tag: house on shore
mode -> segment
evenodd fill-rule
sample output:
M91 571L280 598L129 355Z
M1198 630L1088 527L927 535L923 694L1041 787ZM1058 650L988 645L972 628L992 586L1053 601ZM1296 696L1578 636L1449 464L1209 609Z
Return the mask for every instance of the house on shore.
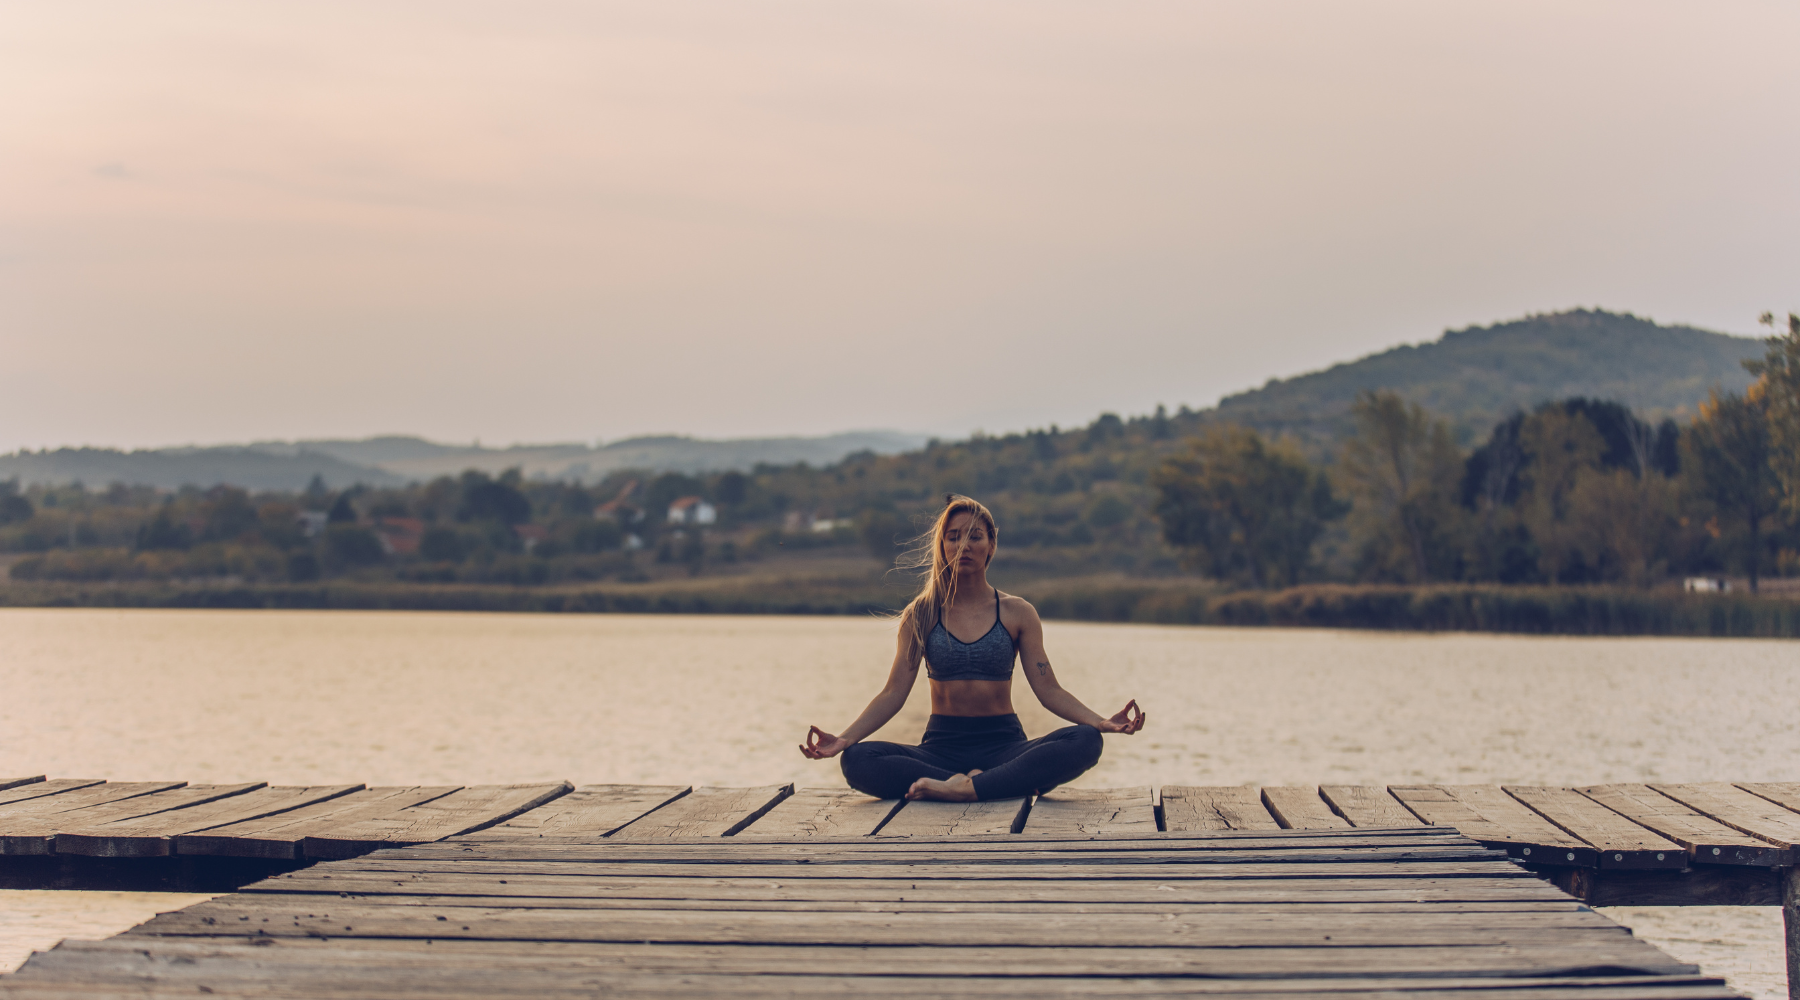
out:
M714 524L717 519L717 509L698 495L677 499L671 503L667 513L667 522L672 525L687 525L702 526Z

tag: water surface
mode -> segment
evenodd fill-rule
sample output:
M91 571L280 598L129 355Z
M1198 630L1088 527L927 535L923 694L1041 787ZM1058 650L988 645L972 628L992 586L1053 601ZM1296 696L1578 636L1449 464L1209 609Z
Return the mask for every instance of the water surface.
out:
M848 724L881 684L893 654L893 625L864 618L590 616L337 612L245 612L6 609L0 621L0 773L270 783L466 784L529 781L842 786L835 762L807 762L795 749L810 722L834 731ZM1800 644L1782 641L1548 637L1108 625L1049 622L1048 648L1066 687L1107 715L1135 696L1150 714L1147 730L1133 737L1108 736L1105 757L1079 785L1478 782L1582 784L1616 781L1795 780L1800 738ZM1734 972L1741 987L1781 994L1779 920L1754 910L1630 911L1646 936L1704 950L1709 969ZM0 893L0 969L42 944L14 936L21 908L77 905ZM154 898L94 903L95 921L64 933L104 936L141 919ZM922 682L903 712L875 738L916 741L928 711ZM1021 678L1014 697L1031 736L1061 724L1038 706Z

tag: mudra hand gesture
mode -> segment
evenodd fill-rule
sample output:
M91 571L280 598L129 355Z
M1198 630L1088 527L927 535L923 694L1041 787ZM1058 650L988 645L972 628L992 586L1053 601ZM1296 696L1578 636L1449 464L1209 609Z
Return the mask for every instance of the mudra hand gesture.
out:
M799 747L803 755L811 759L825 759L835 756L853 744L851 741L824 731L815 725L810 727L804 744Z
M1095 727L1104 732L1112 732L1127 735L1133 734L1142 728L1146 717L1134 698L1120 712Z

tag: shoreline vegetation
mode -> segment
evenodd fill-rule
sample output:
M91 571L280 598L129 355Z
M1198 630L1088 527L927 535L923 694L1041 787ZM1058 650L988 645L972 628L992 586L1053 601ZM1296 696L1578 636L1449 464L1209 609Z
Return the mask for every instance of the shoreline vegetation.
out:
M651 466L589 478L471 468L404 485L331 487L317 474L304 489L253 491L236 486L0 482L0 604L184 607L382 608L591 612L869 614L903 605L907 582L892 572L951 493L978 497L999 519L998 585L1032 599L1047 617L1100 621L1621 635L1800 636L1800 315L1766 316L1765 357L1743 361L1744 392L1701 391L1672 367L1667 399L1687 399L1692 413L1641 412L1615 400L1571 395L1511 410L1482 435L1468 423L1481 409L1439 414L1383 384L1376 371L1319 373L1335 390L1288 402L1255 423L1234 422L1238 407L1098 417L1088 426L985 435L894 454L858 452L816 469L804 462L690 473ZM1585 312L1542 317L1482 332L1498 355L1540 360L1547 343L1653 344L1658 330L1632 318Z
M1271 590L1230 590L1200 581L1082 580L1057 579L1002 586L1031 600L1046 619L1137 624L1323 628L1433 632L1450 631L1550 635L1800 638L1800 601L1788 596L1648 590L1614 586L1507 586L1487 584L1309 584ZM562 613L872 615L888 614L903 604L908 593L899 583L866 576L770 578L751 576L565 587L336 581L311 583L171 582L112 584L40 582L0 585L0 607L330 610Z

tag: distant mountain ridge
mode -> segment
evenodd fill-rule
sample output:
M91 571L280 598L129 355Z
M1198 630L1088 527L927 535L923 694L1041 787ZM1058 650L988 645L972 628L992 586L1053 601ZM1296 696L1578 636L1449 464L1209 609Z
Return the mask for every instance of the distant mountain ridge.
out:
M518 466L527 477L595 482L612 472L625 468L692 473L750 468L759 463L790 465L801 461L824 466L858 451L894 453L922 446L925 436L891 431L859 431L826 436L706 440L676 436L639 437L596 447L580 444L524 445L501 448L440 444L416 437L384 436L360 440L317 440L130 451L94 448L71 448L0 455L0 480L60 484L78 481L95 488L117 481L166 489L227 483L254 490L300 490L316 475L334 490L358 483L374 486L397 486L477 468L493 474Z
M1435 342L1402 346L1223 398L1208 417L1247 425L1269 434L1290 433L1309 444L1323 445L1347 432L1350 405L1363 390L1390 389L1452 422L1467 441L1484 435L1515 409L1528 409L1542 402L1578 396L1619 401L1649 418L1690 418L1711 387L1740 392L1752 381L1740 361L1764 355L1763 341L1678 325L1665 326L1628 314L1580 309L1446 332Z
M1204 422L1237 422L1274 435L1291 434L1320 457L1349 429L1349 407L1362 390L1391 389L1453 423L1466 445L1480 439L1513 411L1572 396L1621 401L1648 418L1690 417L1712 387L1741 392L1751 381L1740 361L1764 355L1763 341L1598 310L1579 309L1445 332L1437 341L1394 348L1226 397L1197 416ZM925 436L889 431L861 431L826 436L708 440L677 436L645 436L594 447L576 443L487 448L392 435L357 440L329 439L135 451L84 448L0 455L0 478L30 483L84 482L92 488L117 481L165 488L226 482L252 489L300 490L317 474L333 489L350 485L393 486L476 468L493 474L518 466L527 477L594 482L622 468L693 473L805 462L825 466L861 450L891 455L921 447Z

